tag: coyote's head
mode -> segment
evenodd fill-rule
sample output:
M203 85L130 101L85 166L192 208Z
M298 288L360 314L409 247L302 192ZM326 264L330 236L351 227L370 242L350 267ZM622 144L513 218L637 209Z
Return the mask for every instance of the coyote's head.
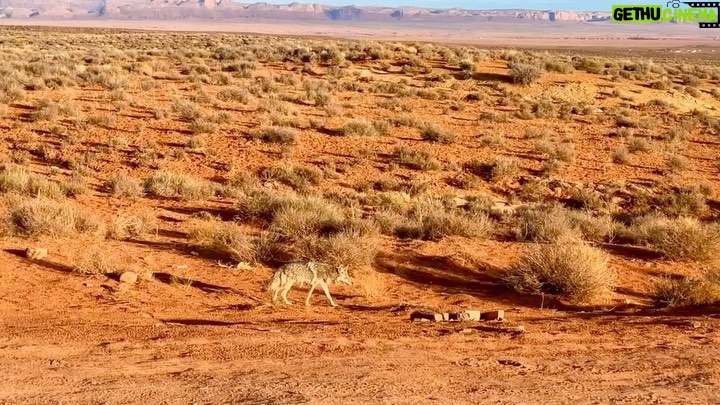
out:
M347 266L337 266L337 270L338 274L336 281L339 283L343 283L348 285L352 285L352 284L349 278L349 275Z

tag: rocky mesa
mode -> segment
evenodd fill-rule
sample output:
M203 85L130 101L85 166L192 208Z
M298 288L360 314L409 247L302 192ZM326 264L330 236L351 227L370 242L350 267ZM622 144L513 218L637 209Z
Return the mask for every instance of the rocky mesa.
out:
M472 22L477 21L523 21L534 22L545 21L549 22L566 21L600 21L609 19L609 13L599 12L576 12L552 10L496 10L438 9L418 7L378 7L352 6L338 7L319 4L293 3L288 4L250 3L242 3L229 0L0 0L0 18L13 19L131 19L140 20L193 19L228 19L251 18L310 20L400 21Z

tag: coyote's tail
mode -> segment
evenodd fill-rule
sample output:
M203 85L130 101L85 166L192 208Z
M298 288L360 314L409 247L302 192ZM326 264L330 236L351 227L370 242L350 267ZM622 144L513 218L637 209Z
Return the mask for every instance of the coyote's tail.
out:
M271 279L265 287L264 291L273 291L278 289L283 283L284 274L277 272L276 271Z

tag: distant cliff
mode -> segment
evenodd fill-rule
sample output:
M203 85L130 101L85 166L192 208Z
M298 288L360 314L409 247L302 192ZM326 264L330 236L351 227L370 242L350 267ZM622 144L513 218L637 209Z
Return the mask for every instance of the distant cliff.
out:
M314 4L293 3L282 5L263 3L240 3L228 0L0 0L0 18L22 19L26 18L47 19L182 19L191 18L226 19L251 18L315 20L396 21L437 21L441 22L498 21L546 21L550 22L567 21L593 21L609 19L609 13L578 12L545 10L492 10L436 9L417 7L390 8L386 7L359 7L353 6L337 7Z

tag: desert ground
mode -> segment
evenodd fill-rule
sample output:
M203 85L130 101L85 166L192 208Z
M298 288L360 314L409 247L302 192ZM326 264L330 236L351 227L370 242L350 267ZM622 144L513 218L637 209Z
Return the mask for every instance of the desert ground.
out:
M717 190L720 185L719 59L707 38L643 46L631 52L612 46L506 48L459 41L293 37L222 32L206 33L94 28L0 26L0 126L2 130L0 184L0 255L0 403L292 404L377 403L399 404L530 403L719 403L720 271L715 257L720 245ZM276 268L287 262L311 260L349 267L353 285L330 285L336 309L318 292L304 305L306 286L290 291L293 306L274 301L264 288ZM410 322L413 311L504 310L500 321Z

